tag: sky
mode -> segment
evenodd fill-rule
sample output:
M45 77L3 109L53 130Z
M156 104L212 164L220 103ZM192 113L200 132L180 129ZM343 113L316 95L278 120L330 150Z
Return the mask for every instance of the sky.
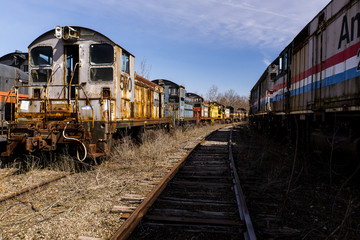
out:
M63 0L59 1L51 0L13 0L2 2L0 12L0 56L18 50L27 52L28 45L40 35L52 29L57 25L64 26L80 26L89 28L102 33L134 55L136 64L135 71L140 72L140 63L144 62L150 75L149 79L167 79L184 86L188 92L192 92L205 96L211 86L217 86L219 92L223 93L231 89L241 96L248 96L251 89L260 77L266 68L306 25L328 4L330 0L210 0Z

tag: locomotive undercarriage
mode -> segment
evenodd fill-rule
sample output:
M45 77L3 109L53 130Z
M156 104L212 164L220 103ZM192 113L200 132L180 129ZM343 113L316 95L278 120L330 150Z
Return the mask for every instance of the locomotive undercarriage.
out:
M276 115L272 114L258 115L252 118L250 121L254 127L265 134L270 137L275 137L294 144L298 141L302 149L306 150L310 150L321 155L325 158L330 158L339 159L345 164L349 164L360 161L360 127L358 124L360 120L360 112L333 113L317 112L319 113Z
M16 123L9 123L8 144L5 152L1 153L3 157L8 157L18 152L18 149L23 149L27 152L32 153L40 151L56 151L61 145L75 143L75 145L71 145L75 148L86 148L87 157L101 155L101 153L96 145L92 140L94 135L94 131L89 131L88 123L77 123L74 121L49 121L45 123L42 121L30 121ZM102 132L104 137L104 131L97 131L97 136Z
M155 127L161 127L165 129L169 129L169 119L145 120L131 120L124 120L111 122L103 121L76 122L76 120L48 121L20 121L17 123L14 122L9 124L8 141L6 151L1 154L2 157L9 157L15 154L18 154L21 149L28 153L33 153L43 151L56 151L64 146L69 146L76 152L83 152L77 157L81 159L90 158L95 158L110 155L111 148L117 141L121 137L122 133L128 131L129 133L138 134L146 129L151 129Z

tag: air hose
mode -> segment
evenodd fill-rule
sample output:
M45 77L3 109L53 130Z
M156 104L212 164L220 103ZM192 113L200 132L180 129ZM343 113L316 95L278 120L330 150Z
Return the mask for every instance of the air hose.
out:
M86 159L87 155L87 150L85 144L78 139L70 137L66 137L65 134L66 129L68 125L71 121L68 121L66 124L65 128L64 126L63 135L64 139L66 139L76 141L78 142L83 146L84 150L84 156L81 160L79 156L79 151L77 151L77 159L81 162L82 162Z

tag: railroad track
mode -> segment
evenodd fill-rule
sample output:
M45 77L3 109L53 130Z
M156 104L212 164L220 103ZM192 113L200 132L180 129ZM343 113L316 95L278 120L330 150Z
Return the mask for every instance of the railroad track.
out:
M72 172L68 173L62 174L61 175L51 178L45 180L37 184L32 185L24 188L20 190L9 194L2 197L0 197L0 203L14 198L24 194L32 191L41 189L41 187L45 186L51 183L59 180L73 174ZM15 174L16 173L14 170L14 173L5 175L4 176L3 178L8 177L9 177Z
M11 176L16 174L20 172L19 171L18 169L14 169L12 170L11 170L5 173L1 174L0 175L0 180Z
M114 235L111 239L256 239L248 211L244 199L237 174L233 169L234 163L232 158L231 141L232 129L226 128L213 132L171 170L161 182L136 209Z

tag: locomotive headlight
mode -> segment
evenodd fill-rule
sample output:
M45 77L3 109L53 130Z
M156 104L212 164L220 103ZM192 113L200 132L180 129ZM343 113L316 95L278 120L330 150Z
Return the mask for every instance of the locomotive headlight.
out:
M54 34L57 39L61 39L63 34L63 30L62 27L58 26L56 26L55 29L55 34Z

